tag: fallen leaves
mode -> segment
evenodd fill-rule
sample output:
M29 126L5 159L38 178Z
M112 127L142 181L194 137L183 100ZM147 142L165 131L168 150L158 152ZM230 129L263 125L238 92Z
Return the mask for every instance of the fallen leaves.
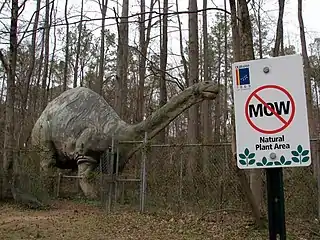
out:
M252 239L256 240L263 239L267 239L267 230L261 231L254 230L254 227L249 225L250 219L241 213L235 213L219 212L212 214L206 218L202 218L192 213L176 214L172 212L159 210L157 214L151 213L141 214L135 211L121 210L109 214L96 207L70 201L56 201L56 205L53 209L46 211L33 211L20 209L16 206L7 204L0 207L0 239L14 240L17 239L70 239L83 240L94 239L127 240L132 239L137 240L141 239L146 240L166 239L175 240L187 240L226 239L230 240L235 239Z

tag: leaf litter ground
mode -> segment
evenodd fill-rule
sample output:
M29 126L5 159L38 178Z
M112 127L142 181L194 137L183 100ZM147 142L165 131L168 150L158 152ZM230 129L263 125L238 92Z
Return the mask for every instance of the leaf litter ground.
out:
M136 211L126 209L122 209L109 214L103 211L99 208L85 203L63 200L55 201L51 210L39 210L39 211L24 209L13 204L5 203L1 203L0 210L0 239L8 240L37 239L58 239L87 240L92 239L96 240L103 239L117 240L136 239L134 240L144 239L157 240L155 239L185 240L226 239L231 240L235 239L239 240L244 239L253 240L268 239L267 229L262 231L255 229L249 216L245 216L240 212L232 212L218 211L203 215L187 214L176 214L166 211L157 211L141 214ZM289 223L288 230L289 234L287 239L316 239L315 230L297 227L291 228ZM299 226L296 220L291 224Z

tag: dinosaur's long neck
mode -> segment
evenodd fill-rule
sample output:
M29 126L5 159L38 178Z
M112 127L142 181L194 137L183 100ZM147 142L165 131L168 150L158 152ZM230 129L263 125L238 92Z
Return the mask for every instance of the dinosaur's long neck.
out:
M154 137L154 136L168 125L178 116L187 109L193 105L202 101L203 100L200 96L198 99L194 93L194 89L192 88L184 91L178 95L170 99L170 101L155 112L145 120L139 123L132 126L132 131L136 136L134 137L143 139L144 133L147 132L149 140Z

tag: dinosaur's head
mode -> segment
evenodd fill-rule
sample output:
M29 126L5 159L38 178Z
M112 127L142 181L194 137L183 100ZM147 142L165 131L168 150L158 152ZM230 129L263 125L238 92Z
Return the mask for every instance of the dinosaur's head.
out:
M199 95L204 100L211 100L215 99L219 92L219 90L216 84L215 83L211 81L206 81L208 82L201 82L194 85L190 88L193 88L193 94L199 97Z

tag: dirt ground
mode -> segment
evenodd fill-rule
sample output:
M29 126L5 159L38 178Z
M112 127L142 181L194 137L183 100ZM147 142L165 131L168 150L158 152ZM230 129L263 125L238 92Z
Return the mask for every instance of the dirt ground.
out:
M104 239L116 240L133 239L137 240L142 239L186 240L225 239L246 239L251 240L268 239L267 228L263 231L259 231L255 229L250 218L241 216L244 214L220 211L198 216L190 214L175 214L168 212L157 212L141 214L137 211L131 210L121 210L108 214L97 207L83 203L65 200L54 202L53 208L49 210L28 210L12 204L5 203L0 203L0 239L7 240L11 239L15 240L20 239L58 239L87 240L91 239L95 240ZM288 239L298 239L302 240L319 239L312 235L312 229L307 229L291 228L288 226Z

